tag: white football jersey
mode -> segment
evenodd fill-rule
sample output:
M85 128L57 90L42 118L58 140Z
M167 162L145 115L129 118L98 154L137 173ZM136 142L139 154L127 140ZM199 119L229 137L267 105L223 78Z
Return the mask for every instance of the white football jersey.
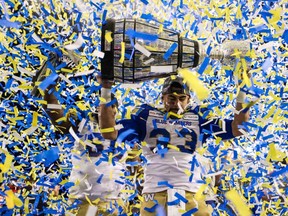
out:
M136 114L132 115L130 119L122 120L118 122L124 127L119 131L118 141L135 141L137 139L142 144L143 154L147 160L144 170L144 184L143 193L151 193L166 190L170 187L177 189L181 189L193 192L197 192L201 185L206 183L201 178L207 174L205 168L209 162L194 151L210 136L215 133L223 139L233 138L230 120L226 120L219 123L219 119L207 120L201 117L197 110L189 110L183 114L182 119L167 119L167 114L147 105L142 105L138 110Z

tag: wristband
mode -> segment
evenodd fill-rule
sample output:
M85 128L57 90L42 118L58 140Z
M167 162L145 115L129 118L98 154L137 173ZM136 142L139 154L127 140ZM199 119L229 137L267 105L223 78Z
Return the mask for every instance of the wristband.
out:
M101 88L101 97L105 99L106 100L105 104L111 101L111 89L109 88Z
M246 93L241 91L240 91L237 96L236 98L236 102L239 103L244 103L246 95Z

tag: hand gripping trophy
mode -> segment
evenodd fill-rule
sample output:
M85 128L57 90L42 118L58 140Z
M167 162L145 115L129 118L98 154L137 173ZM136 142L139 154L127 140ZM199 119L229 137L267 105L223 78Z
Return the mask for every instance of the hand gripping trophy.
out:
M135 83L151 79L166 77L177 74L177 68L194 68L200 65L206 54L201 44L197 41L181 37L179 33L164 28L162 32L158 33L159 27L136 19L119 19L121 20L107 19L102 27L101 44L101 51L104 52L104 57L101 62L101 71L103 79L108 79L123 83ZM250 49L250 42L246 40L244 41L229 41L223 44L221 49L215 49L208 57L218 59L225 63L233 61L233 54L235 49L241 52L240 57L244 57Z

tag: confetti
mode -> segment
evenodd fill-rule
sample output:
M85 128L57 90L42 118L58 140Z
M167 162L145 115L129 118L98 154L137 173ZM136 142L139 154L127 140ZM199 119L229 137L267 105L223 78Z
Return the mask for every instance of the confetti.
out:
M148 50L144 47L137 43L136 43L134 47L136 48L134 49L136 49L142 53L146 56L149 57L151 54L152 53L148 51L150 50Z
M188 86L196 95L199 100L203 100L207 98L209 94L209 93L208 89L203 85L205 84L201 82L195 74L190 71L186 69L179 69L178 72L183 78L185 82L186 82Z
M147 54L155 50L154 43L172 36L164 36L164 27L174 31L182 36L201 42L207 55L227 40L242 40L251 39L250 46L256 51L247 52L245 58L241 58L238 73L234 74L234 65L223 65L218 61L203 56L202 63L199 67L194 69L199 75L192 76L190 70L185 83L192 83L191 91L195 93L191 98L193 105L205 105L209 103L212 111L203 113L203 117L210 117L211 113L226 118L231 118L235 112L234 97L237 93L237 84L233 77L241 73L241 66L248 69L243 74L243 88L247 95L245 99L246 105L241 112L250 111L250 121L241 128L246 135L228 142L218 140L213 143L207 143L215 173L222 172L227 190L234 187L238 194L245 197L246 201L244 207L256 205L252 215L259 215L270 212L276 215L284 214L287 210L287 205L277 201L286 196L287 170L284 163L287 152L287 136L286 127L287 117L287 46L288 41L287 24L285 17L285 1L223 1L219 2L191 1L125 1L124 5L116 1L66 1L44 0L42 1L1 1L0 38L0 63L1 67L0 98L0 125L1 157L0 168L2 172L0 179L1 185L6 185L14 179L19 185L26 182L28 176L41 184L30 191L21 190L13 194L6 189L0 189L1 197L9 192L8 202L11 214L17 214L21 211L34 214L27 200L35 200L36 205L41 200L50 206L42 211L54 214L67 214L62 206L76 207L69 204L65 196L53 200L47 197L47 185L52 187L70 175L72 165L69 157L75 141L81 145L79 132L85 119L89 119L89 110L99 106L101 100L98 94L99 86L96 77L99 72L99 60L105 56L99 49L100 41L101 22L109 18L118 19L132 17L158 26L153 33L141 30L132 31L126 29L128 35L125 46L132 41L136 38L142 41L141 45ZM75 109L75 129L64 136L57 131L41 108L45 103L50 109L53 104L31 94L33 78L47 59L51 62L41 81L36 83L36 88L41 91L49 90L50 84L56 84L54 92L66 115L71 109ZM161 79L140 83L138 87L116 85L117 92L121 111L119 115L127 116L137 105L148 102L154 106L160 106ZM81 60L81 64L73 71L62 64L54 64L51 59L51 52L61 56L67 53L67 49L75 51ZM156 57L143 55L143 61L154 73L172 72L174 68L168 65L158 65ZM177 51L174 41L161 52L169 61ZM268 203L261 200L262 185L269 186L269 195L274 196ZM73 183L63 180L62 188L66 193ZM112 33L106 32L106 42L113 43ZM227 207L219 206L215 211L226 214ZM133 53L126 52L123 56L128 63ZM223 160L229 164L229 172L224 170ZM196 208L188 211L182 215L190 215L196 212ZM238 181L242 183L242 190L238 189L234 183ZM187 174L191 179L195 178L188 169ZM241 52L235 51L232 56L239 56ZM160 154L164 153L168 149L159 149ZM130 197L134 201L137 193ZM101 163L107 162L103 156ZM79 96L83 102L78 104ZM231 151L233 160L228 156ZM67 119L63 117L58 123ZM224 187L218 190L225 192ZM0 214L4 211L1 205ZM203 134L198 138L203 140Z
M150 69L151 72L160 73L168 73L173 72L173 66L151 66Z
M250 209L248 207L243 200L235 190L231 190L229 191L224 195L236 206L234 207L236 207L239 214L240 215L252 215L252 213Z

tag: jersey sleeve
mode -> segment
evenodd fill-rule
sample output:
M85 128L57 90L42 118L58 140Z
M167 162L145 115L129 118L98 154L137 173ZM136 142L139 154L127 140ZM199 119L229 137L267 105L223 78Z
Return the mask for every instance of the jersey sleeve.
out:
M140 106L142 107L137 107L133 114L131 114L131 118L129 119L123 119L118 121L117 124L120 128L118 132L118 135L117 142L123 143L122 142L139 142L143 141L146 133L146 121L145 114L147 111L144 106Z

